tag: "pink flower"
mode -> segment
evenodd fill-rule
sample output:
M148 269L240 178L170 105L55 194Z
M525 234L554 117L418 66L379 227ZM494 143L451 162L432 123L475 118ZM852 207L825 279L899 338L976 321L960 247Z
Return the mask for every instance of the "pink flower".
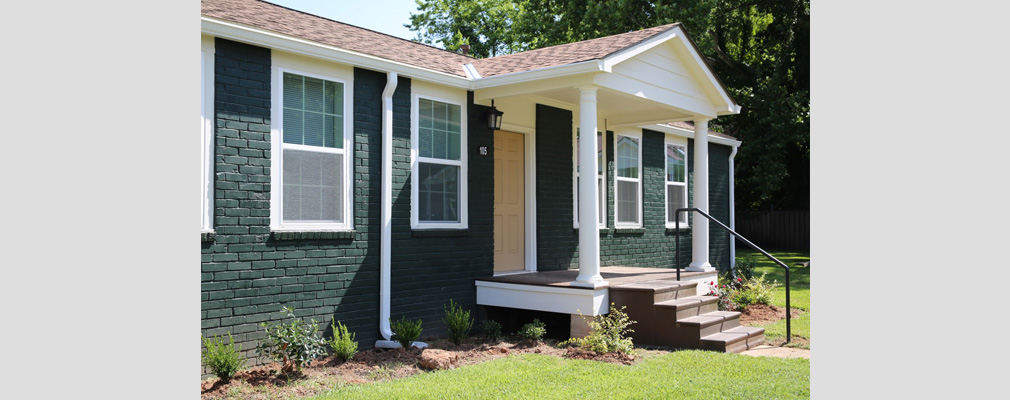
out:
M738 282L742 282L742 278L738 278L737 280Z

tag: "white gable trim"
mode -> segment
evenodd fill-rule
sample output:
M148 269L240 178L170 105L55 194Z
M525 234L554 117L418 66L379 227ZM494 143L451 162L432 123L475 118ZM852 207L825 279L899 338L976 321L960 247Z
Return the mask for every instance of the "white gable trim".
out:
M601 60L603 70L611 72L614 65L634 57L670 40L676 40L687 52L695 64L699 66L708 82L715 90L726 107L717 109L717 115L738 114L741 108L733 101L716 78L707 64L687 37L682 27L678 26L644 41L610 55Z

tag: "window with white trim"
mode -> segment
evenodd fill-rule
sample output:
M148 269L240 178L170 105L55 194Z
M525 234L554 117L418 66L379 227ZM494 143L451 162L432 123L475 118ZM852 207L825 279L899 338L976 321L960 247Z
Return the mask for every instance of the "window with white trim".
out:
M678 217L675 212L677 209L688 207L687 194L687 150L686 143L672 143L668 140L665 145L666 207L666 226L671 228L676 227L676 218ZM682 227L688 226L688 212L679 213L680 225Z
M213 128L214 92L214 52L212 44L208 44L205 38L202 43L201 56L201 181L201 231L206 232L213 231L213 195L214 191L213 176L213 142L214 132Z
M598 227L605 227L607 222L606 212L607 204L605 177L604 171L606 165L604 160L605 148L605 143L602 132L597 132L597 188L599 201L598 206ZM579 228L579 177L580 173L579 146L579 137L580 133L577 127L574 145L574 152L575 164L573 180L574 196L574 217L575 227Z
M464 109L462 104L414 95L413 99L412 138L412 152L415 156L412 169L412 226L416 229L439 228L454 228L458 229L467 227L466 186L466 135Z
M623 134L616 134L615 139L615 159L616 163L615 180L615 227L642 227L641 164L641 148L640 137Z
M273 190L272 203L273 229L306 230L345 230L353 228L351 209L353 194L351 181L353 149L347 112L350 94L345 80L280 69L280 91L275 93L274 105L280 109L275 114L275 129L272 178Z

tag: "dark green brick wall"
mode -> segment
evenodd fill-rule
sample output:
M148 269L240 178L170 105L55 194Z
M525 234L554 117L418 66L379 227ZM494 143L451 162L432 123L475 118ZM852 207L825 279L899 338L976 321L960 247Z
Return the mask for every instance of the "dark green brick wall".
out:
M362 69L354 70L354 232L348 235L329 235L325 238L282 239L270 233L270 79L271 53L268 49L217 39L215 61L215 234L212 240L202 242L201 291L201 326L203 335L231 334L251 358L257 340L265 337L258 323L281 319L281 306L295 307L302 318L313 318L322 323L328 337L330 320L339 319L355 333L362 349L371 347L378 338L378 294L381 196L381 93L386 83L386 74ZM442 305L452 298L469 308L476 309L473 277L491 275L493 253L492 230L493 184L493 156L477 158L473 147L492 144L490 131L482 125L484 107L469 105L470 168L469 229L464 236L421 237L410 230L410 108L411 80L401 77L394 95L394 118L392 316L397 320L401 315L424 319L424 337L443 334Z
M578 267L578 232L573 228L572 151L571 132L573 120L571 111L537 104L537 232L538 268L541 272ZM673 230L665 227L665 172L664 133L644 130L642 162L643 172L643 229L613 230L615 217L613 177L615 168L613 142L615 133L607 131L607 229L601 232L600 248L601 266L617 266L671 268L675 262L675 236ZM710 171L710 214L729 225L728 158L731 148L710 143L709 157ZM726 234L714 224L710 224L710 264L727 265L729 260ZM681 267L686 268L691 262L691 230L682 230L680 235ZM693 193L692 187L694 176L693 161L688 161L689 200ZM689 160L693 160L693 141L689 139L688 148Z

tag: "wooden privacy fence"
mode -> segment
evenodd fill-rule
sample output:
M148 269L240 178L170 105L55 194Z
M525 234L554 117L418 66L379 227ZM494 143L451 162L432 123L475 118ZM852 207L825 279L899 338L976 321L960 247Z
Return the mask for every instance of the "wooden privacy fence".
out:
M809 210L775 210L777 211L739 212L736 216L736 231L756 244L764 248L787 250L810 250Z

